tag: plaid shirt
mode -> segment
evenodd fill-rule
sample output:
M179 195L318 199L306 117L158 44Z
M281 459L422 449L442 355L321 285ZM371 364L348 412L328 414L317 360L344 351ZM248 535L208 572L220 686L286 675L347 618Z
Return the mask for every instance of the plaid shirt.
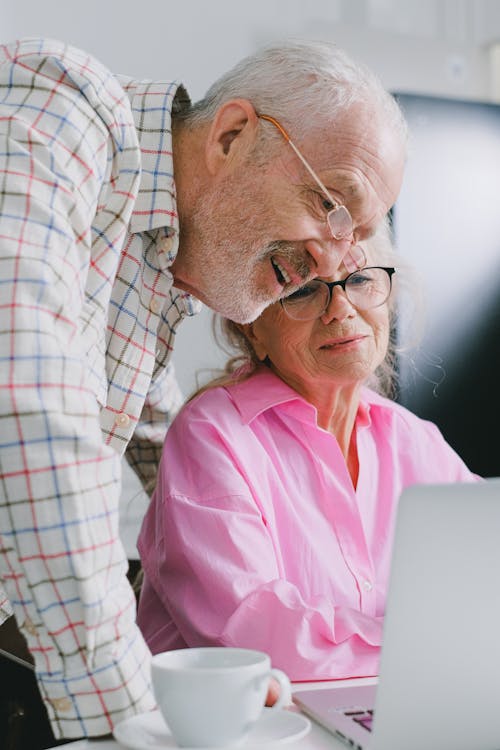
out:
M198 311L199 302L172 287L171 265L178 249L178 229L172 159L171 112L188 101L184 89L173 83L136 82L115 77L89 55L54 41L27 40L0 48L0 570L6 592L0 592L1 620L14 612L34 657L39 684L57 737L106 734L122 718L155 706L150 689L149 652L135 624L135 599L125 576L127 562L118 535L121 455L125 454L149 491L153 484L166 428L181 401L170 361L176 327L183 317Z

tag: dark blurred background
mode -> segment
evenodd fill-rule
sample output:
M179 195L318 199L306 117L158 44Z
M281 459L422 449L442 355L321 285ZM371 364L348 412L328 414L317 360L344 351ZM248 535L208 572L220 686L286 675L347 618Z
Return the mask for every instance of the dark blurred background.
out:
M396 243L400 254L418 269L424 291L425 333L418 352L400 356L400 401L421 416L434 421L471 469L484 476L500 476L499 433L500 407L500 105L400 94L398 98L407 117L410 128L410 152L402 191L393 212Z

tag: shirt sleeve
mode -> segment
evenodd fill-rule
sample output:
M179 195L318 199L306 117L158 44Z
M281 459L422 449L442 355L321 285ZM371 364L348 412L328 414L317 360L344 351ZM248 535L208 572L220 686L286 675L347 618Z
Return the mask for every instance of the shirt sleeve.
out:
M147 577L188 645L232 645L260 649L270 654L273 664L285 670L293 681L376 674L381 640L381 618L368 616L351 608L339 606L327 596L305 597L299 588L281 573L274 541L261 506L253 496L245 479L240 460L245 447L235 436L233 441L219 431L209 416L192 421L182 412L168 433L154 497L141 531L139 547Z
M128 462L135 472L140 480L146 493L151 496L155 486L164 442L167 430L181 406L183 401L183 396L177 381L173 364L170 363L162 369L161 375L153 380L145 401L139 422L130 441L125 455Z
M0 489L1 571L8 597L35 661L36 672L55 735L67 738L108 734L117 721L155 706L150 692L149 652L135 624L135 599L126 579L126 560L118 534L120 459L103 441L95 392L90 386L89 339L100 326L89 326L89 268L99 260L100 283L108 283L116 264L116 251L128 220L127 212L138 173L123 161L134 148L125 96L110 74L91 57L58 43L30 41L0 49L0 167L0 286ZM102 220L99 226L93 221L98 212Z

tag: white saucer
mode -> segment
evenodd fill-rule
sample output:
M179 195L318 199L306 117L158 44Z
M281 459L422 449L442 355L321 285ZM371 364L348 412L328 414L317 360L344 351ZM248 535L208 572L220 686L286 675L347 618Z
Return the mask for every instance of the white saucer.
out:
M171 748L178 748L159 710L143 713L125 720L116 725L113 733L116 740L123 746L132 750L167 750ZM238 746L238 750L262 745L273 744L281 745L298 740L307 734L311 726L309 720L303 715L286 710L279 710L275 711L265 708L261 716L243 744Z

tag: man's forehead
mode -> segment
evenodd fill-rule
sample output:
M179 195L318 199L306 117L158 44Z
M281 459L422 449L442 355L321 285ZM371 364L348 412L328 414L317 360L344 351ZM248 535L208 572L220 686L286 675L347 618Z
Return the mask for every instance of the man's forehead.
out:
M331 168L327 169L319 170L319 174L325 186L333 193L341 192L343 196L346 200L359 201L363 199L364 192L360 180L356 179L355 175L346 173L345 170L339 169Z
M357 190L357 182L349 175L349 170L358 170L375 183L380 176L385 180L388 170L399 171L400 165L405 163L406 147L399 134L386 127L375 117L369 117L363 122L358 118L349 117L332 124L328 123L322 127L313 127L302 143L317 165L325 174L340 169L346 170L346 182L345 189Z

